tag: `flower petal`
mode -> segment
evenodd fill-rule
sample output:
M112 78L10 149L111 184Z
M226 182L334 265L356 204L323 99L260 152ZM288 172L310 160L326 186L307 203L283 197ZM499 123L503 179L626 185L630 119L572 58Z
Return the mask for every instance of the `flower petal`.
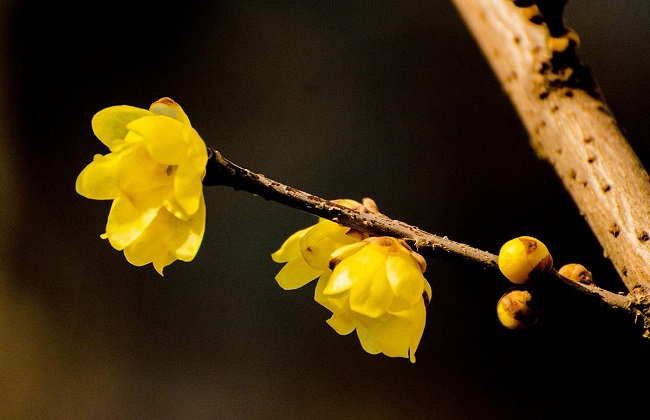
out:
M150 263L154 263L155 268L162 276L162 269L167 265L171 264L176 258L170 253L161 237L165 236L165 219L169 214L162 208L156 218L141 235L124 248L124 254L127 260L133 265L140 266Z
M93 131L99 140L112 150L121 144L127 133L127 124L142 117L154 115L153 113L145 109L124 105L119 105L106 108L96 113L93 117L91 123Z
M350 308L354 311L373 318L380 317L385 313L393 298L385 273L386 253L383 248L372 244L368 244L356 253L340 262L333 271L332 276L323 293L327 295L331 295L350 290Z
M205 204L203 196L201 196L198 209L194 216L188 220L182 220L174 217L167 223L166 234L166 242L167 248L177 259L188 262L194 259L201 245L205 230L206 210Z
M134 206L144 211L152 207L160 208L173 192L172 186L173 184L172 168L168 166L155 162L148 153L146 149L138 144L130 148L136 151L124 159L121 171L118 185L121 191L125 193L131 200Z
M179 211L183 214L191 217L197 210L199 206L199 202L203 192L202 178L205 171L205 163L199 172L186 165L180 164L177 169L173 180L174 204L178 205ZM179 217L182 217L177 212L173 212Z
M300 257L287 262L275 277L276 280L281 287L286 290L291 290L299 288L310 282L319 276L323 272L320 270L316 270L312 268Z
M426 296L427 300L425 304L426 305L428 305L432 298L432 290L431 286L427 280L425 278L424 285L424 289L423 294L426 293Z
M422 299L422 294L425 280L417 263L410 254L390 252L386 262L386 272L388 281L393 292L397 299L409 306Z
M176 217L164 209L160 209L159 213L165 217L159 221L162 225L158 240L164 244L166 249L177 259L184 261L192 261L198 252L202 242L205 229L205 201L201 195L199 208L195 215L187 220L183 220Z
M286 239L283 243L280 248L271 254L273 261L280 263L287 262L295 258L301 257L300 250L299 246L300 240L305 234L308 231L315 225L313 225L298 231L294 233Z
M355 284L355 279L351 276L349 267L350 263L349 260L345 260L338 265L324 288L323 293L325 295L335 295L349 290Z
M81 172L77 178L75 188L77 193L89 199L103 200L116 198L120 193L118 186L118 180L119 172L122 162L119 156L113 153L103 156L98 154L94 156L93 162L87 165Z
M187 155L188 145L184 131L194 129L176 120L166 116L156 116L154 115L140 118L129 123L127 129L133 131L139 135L144 139L143 144L151 156L155 161L165 165L178 165Z
M356 322L348 314L338 313L334 313L331 318L326 321L338 334L342 335L346 335L351 333L356 327Z
M162 275L163 268L176 260L190 261L197 255L203 237L205 224L205 206L202 199L200 208L196 216L187 221L178 219L163 208L159 210L157 216L142 234L124 249L127 260L134 265L143 265L151 262L156 270Z
M362 347L367 353L372 354L376 354L381 353L381 346L377 342L376 338L373 332L375 329L370 329L362 325L357 325L356 331Z
M170 98L164 97L151 104L149 110L158 115L165 115L175 119L187 125L191 126L190 121L188 117L180 105Z
M373 273L357 281L353 288L350 291L350 307L353 311L372 318L378 318L383 316L393 303L394 297L384 271L379 269Z
M333 295L327 295L323 293L330 280L332 272L330 271L325 271L320 277L315 288L314 297L315 301L334 313L343 312L349 312L349 298L348 300L349 293L341 293Z
M411 310L403 312L405 316L394 315L382 322L371 328L367 328L362 325L357 325L357 333L363 348L369 353L376 354L380 352L390 357L403 357L410 358L411 362L415 362L415 352L419 344L424 329L426 313L423 304L416 304Z
M170 253L166 254L162 253L155 257L152 263L156 271L163 277L163 268L173 263L177 259Z
M409 349L410 357L411 362L415 363L415 353L418 347L425 328L426 320L426 308L424 304L418 302L412 306L409 310L395 314L395 316L403 320L407 320L408 321L411 334Z
M152 222L158 213L158 209L154 208L144 212L139 210L133 206L129 199L124 196L118 196L114 201L111 207L106 228L106 236L115 249L120 250L132 243Z
M355 238L345 234L351 229L325 219L321 219L312 229L305 234L301 240L300 246L300 250L304 259L315 269L326 270L328 267L332 252L341 247L359 241Z

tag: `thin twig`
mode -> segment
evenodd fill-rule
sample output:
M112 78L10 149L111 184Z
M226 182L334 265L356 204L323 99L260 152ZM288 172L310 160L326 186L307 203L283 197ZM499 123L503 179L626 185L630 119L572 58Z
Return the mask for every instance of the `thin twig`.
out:
M498 257L491 253L427 232L398 220L392 219L382 214L363 213L336 203L283 184L239 166L226 159L216 150L208 149L208 161L206 175L202 183L207 186L227 186L237 190L245 191L269 200L312 214L367 233L373 236L389 236L403 239L412 243L420 254L452 261L472 264L488 270L498 270ZM631 295L620 295L592 285L579 284L560 275L555 269L545 279L549 278L567 286L617 310L622 310L636 319L642 317L645 326L647 303L641 303Z

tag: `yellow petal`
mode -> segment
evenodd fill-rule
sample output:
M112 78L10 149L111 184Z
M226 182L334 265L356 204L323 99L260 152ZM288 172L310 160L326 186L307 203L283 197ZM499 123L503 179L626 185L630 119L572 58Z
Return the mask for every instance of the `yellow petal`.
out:
M299 246L300 240L305 234L308 231L315 225L313 225L298 231L294 233L285 240L279 249L272 253L271 256L273 260L278 263L288 262L289 261L296 258L301 257L300 249Z
M119 105L106 108L96 113L91 120L92 129L98 139L112 150L121 144L127 133L127 124L134 120L147 116L155 115L153 113L145 109L124 105Z
M378 351L390 357L409 357L409 348L411 341L411 336L410 325L397 317L393 316L371 330L361 327L357 329L360 340L365 349L364 343L374 351Z
M356 243L348 246L341 247L332 253L332 257L345 257L335 268L331 279L323 292L326 295L332 295L343 292L351 288L356 282L373 277L378 270L382 269L385 262L385 258L384 254L377 251L376 247L368 246L364 241L358 245Z
M315 269L326 270L328 267L332 252L343 246L357 242L359 240L345 234L351 229L339 225L328 220L322 219L310 230L301 238L300 249L304 259Z
M359 279L350 291L350 308L354 311L372 318L379 318L386 314L394 299L394 296L386 277L385 270L378 270Z
M324 295L335 295L347 291L353 286L355 279L351 276L349 267L350 263L348 260L343 260L335 269L325 286L323 292Z
M332 252L330 256L332 260L336 260L341 261L353 255L359 251L365 246L367 242L361 241L357 242L351 244L345 245L339 248Z
M161 209L159 214L146 230L139 237L124 248L124 254L127 260L132 264L136 266L141 266L150 263L155 262L154 268L162 275L162 268L175 260L165 245L164 241L165 229L166 224L164 220L167 216L164 209Z
M190 121L188 117L185 113L180 105L170 98L164 97L151 104L149 110L158 115L165 115L175 119L187 125L191 126Z
M367 353L372 354L376 354L381 353L381 346L377 342L373 333L374 330L372 330L362 325L357 325L356 331L362 347Z
M158 208L163 206L166 201L173 193L173 177L167 174L170 172L169 168L152 160L145 149L137 146L137 150L132 159L125 159L119 179L118 185L120 189L131 201L134 206L143 211L152 208Z
M349 290L349 304L351 310L372 318L378 318L385 314L393 299L393 295L387 280L385 270L386 254L377 247L368 244L356 253L344 259L335 267L329 280L323 291L323 295L335 295Z
M331 318L326 321L338 334L342 335L346 335L351 333L356 327L356 322L348 314L338 313L334 313Z
M114 249L120 250L135 240L151 223L157 215L158 209L153 209L143 212L134 207L128 199L123 196L119 196L113 202L108 218L106 229L106 235Z
M153 208L161 208L169 194L169 188L165 187L157 187L145 191L129 192L124 192L124 196L128 197L134 207L141 211L146 211Z
M77 193L87 198L101 200L116 198L120 193L118 186L118 177L121 164L120 156L110 153L105 156L99 155L95 155L94 160L83 169L77 178L75 187Z
M152 236L160 232L155 228L146 234L140 237L124 248L124 254L128 262L136 266L142 266L151 263L155 260L161 261L172 259L169 263L173 262L174 258L166 249L161 242L152 240ZM160 273L162 270L157 269Z
M187 221L178 219L161 207L156 217L142 234L124 249L127 260L134 265L140 266L151 262L156 270L162 275L163 268L176 260L189 261L193 260L199 250L204 233L205 221L205 206L202 199L200 208L195 217Z
M202 176L205 169L205 163L199 172L185 165L179 165L174 177L173 185L174 199L174 203L178 205L181 213L188 216L192 216L198 209L200 199L203 194ZM178 213L176 217L181 217Z
M401 357L410 358L411 362L415 362L415 352L419 344L424 328L426 311L423 304L417 304L410 310L403 313L404 316L395 315L371 328L367 328L362 325L357 325L357 333L363 348L369 353L376 354L380 352L391 357Z
M162 253L155 257L152 263L156 271L163 277L163 268L173 263L177 259L170 253L166 254Z
M201 196L198 209L194 216L188 220L183 220L176 218L172 218L170 225L166 230L166 237L169 238L166 243L168 249L177 259L188 262L194 259L201 245L205 230L206 210L205 204L203 196Z
M329 310L334 313L345 312L349 312L349 301L348 299L349 293L341 293L333 295L327 295L323 293L330 280L332 272L330 271L325 271L320 277L315 288L314 300Z
M166 165L178 165L187 155L188 145L184 131L194 129L176 120L166 116L150 116L140 118L129 123L127 128L133 131L139 135L144 139L143 144L153 159L157 162Z
M424 304L416 303L410 310L403 313L394 314L399 317L404 317L408 319L410 323L411 338L409 352L410 356L410 360L413 364L415 361L415 353L418 347L425 328L426 320L426 308Z
M299 288L305 285L319 276L323 272L320 270L316 270L312 268L300 257L287 262L276 276L275 279L282 288L286 290L291 290Z
M390 252L386 262L386 272L389 283L394 294L398 300L409 306L422 299L422 294L425 280L422 274L420 267L410 254Z
M424 289L423 293L426 293L427 299L428 299L426 303L427 304L431 301L432 297L432 289L428 281L425 278L424 285Z

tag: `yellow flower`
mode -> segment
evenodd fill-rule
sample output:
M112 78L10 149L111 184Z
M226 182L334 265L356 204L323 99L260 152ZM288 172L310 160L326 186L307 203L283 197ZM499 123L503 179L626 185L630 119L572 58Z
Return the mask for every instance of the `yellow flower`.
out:
M113 200L106 227L106 232L100 236L108 240L115 249L124 251L125 258L132 264L138 266L152 263L157 272L162 275L163 268L176 260L191 261L197 253L204 234L206 214L202 184L207 162L207 149L203 140L192 126L186 114L178 104L169 98L162 98L152 104L149 110L124 105L109 107L98 112L92 119L92 129L99 140L109 148L110 152L105 155L95 154L93 161L84 168L76 180L76 191L81 195L90 199L103 200Z
M333 252L331 265L335 266L333 270L324 272L318 281L315 292L315 300L334 313L327 322L338 334L345 335L355 330L365 351L372 354L382 353L391 357L406 357L415 363L415 354L424 330L426 315L426 306L431 295L431 287L422 274L426 267L425 261L420 255L415 253L402 241L389 237L372 237L358 243L343 247Z
M278 283L283 289L288 290L300 288L318 277L325 271L329 269L330 254L340 247L360 241L364 236L359 232L326 219L320 218L317 223L292 234L281 246L278 250L271 254L273 261L280 263L286 263L275 278ZM350 208L356 208L362 205L354 200L345 199L333 201Z

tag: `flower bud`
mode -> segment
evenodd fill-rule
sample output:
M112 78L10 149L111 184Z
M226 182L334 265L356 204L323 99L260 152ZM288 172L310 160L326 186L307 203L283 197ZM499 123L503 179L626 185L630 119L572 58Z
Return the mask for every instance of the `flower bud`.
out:
M497 304L497 315L499 320L502 325L511 330L528 328L536 324L541 313L540 309L536 305L529 291L516 289L510 289L500 298Z
M593 280L592 273L583 266L583 265L575 263L572 263L562 266L559 271L559 274L569 279L582 284L588 285L593 284Z
M542 242L535 238L528 236L521 236L507 242L501 247L498 259L498 266L503 275L515 284L523 284L533 279L542 277L552 269L553 265L552 257L547 248Z

